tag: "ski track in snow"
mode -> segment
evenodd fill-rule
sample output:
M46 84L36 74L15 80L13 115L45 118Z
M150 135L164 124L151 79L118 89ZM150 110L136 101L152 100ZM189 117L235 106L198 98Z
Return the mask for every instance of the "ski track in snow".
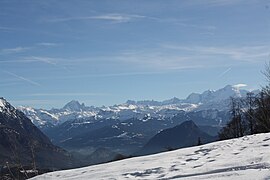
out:
M103 180L134 179L142 180L149 179L158 179L162 180L181 179L186 179L190 180L197 179L213 179L217 180L230 179L252 180L257 179L270 179L270 133L266 133L242 137L242 138L216 142L200 146L186 148L168 152L152 155L133 158L110 163L69 170L52 172L32 178L35 180L50 179L56 180L61 179L69 180L88 179Z

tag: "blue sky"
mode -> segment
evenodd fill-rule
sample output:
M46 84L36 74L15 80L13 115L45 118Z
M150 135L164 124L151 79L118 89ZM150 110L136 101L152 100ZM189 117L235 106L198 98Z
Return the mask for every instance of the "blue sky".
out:
M163 100L174 97L184 98L192 92L201 92L208 89L218 89L228 84L247 84L247 89L256 89L266 83L260 71L264 68L265 63L270 60L270 0L135 0L75 0L0 0L0 94L15 105L25 105L45 108L60 107L69 101L75 99L90 105L111 105L124 102L129 99L137 100L148 99Z

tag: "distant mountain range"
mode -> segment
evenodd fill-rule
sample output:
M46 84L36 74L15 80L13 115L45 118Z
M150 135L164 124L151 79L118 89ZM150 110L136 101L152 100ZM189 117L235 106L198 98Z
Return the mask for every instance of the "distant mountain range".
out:
M97 107L91 106L89 107L84 104L74 100L66 104L63 108L47 110L43 109L37 109L29 107L18 107L18 109L25 113L32 121L35 125L42 129L50 128L56 126L65 122L69 120L80 119L84 119L91 120L83 123L90 123L101 120L108 119L113 119L117 120L122 121L133 118L142 119L146 116L153 118L156 118L160 120L167 118L171 118L177 114L182 111L188 112L205 110L214 109L221 111L228 110L230 101L229 98L232 97L245 97L247 92L250 92L246 90L241 90L236 86L228 85L221 89L215 91L211 90L207 90L201 94L197 93L193 93L189 95L186 99L179 99L175 97L171 99L167 100L161 102L152 100L136 101L129 100L125 103L117 105L105 107ZM258 93L257 89L254 93Z
M184 122L191 120L197 124L203 131L213 135L217 135L218 130L227 123L230 117L229 111L230 97L245 97L248 90L241 90L236 86L229 85L221 89L214 91L210 90L206 91L201 94L193 93L183 100L176 98L169 99L161 102L152 100L136 101L129 100L125 103L117 105L105 107L97 107L91 106L89 107L74 100L65 105L64 108L47 110L41 109L36 109L29 107L20 107L18 108L28 116L32 121L36 125L57 145L72 151L91 154L98 148L105 148L118 153L129 155L137 151L145 145L151 138L164 129L172 128Z

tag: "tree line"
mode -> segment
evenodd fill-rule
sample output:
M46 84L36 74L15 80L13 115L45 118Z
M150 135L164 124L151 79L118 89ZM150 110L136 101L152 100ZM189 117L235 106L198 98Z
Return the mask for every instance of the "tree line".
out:
M241 137L247 135L270 132L270 62L265 67L263 73L266 78L268 85L262 88L258 95L251 92L247 93L246 98L235 98L231 97L231 103L230 107L231 119L224 128L220 131L219 136L221 140Z

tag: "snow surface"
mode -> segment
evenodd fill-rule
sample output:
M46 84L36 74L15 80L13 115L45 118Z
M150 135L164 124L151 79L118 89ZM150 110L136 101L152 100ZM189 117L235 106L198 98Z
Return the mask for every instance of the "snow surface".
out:
M147 156L133 158L115 162L75 169L62 171L58 171L41 175L33 178L34 180L51 179L55 180L60 179L70 180L87 179L154 179L186 179L190 180L197 179L213 179L217 180L230 179L253 180L266 179L270 179L270 133L266 133L242 137L242 138L216 142L200 146L193 147Z

